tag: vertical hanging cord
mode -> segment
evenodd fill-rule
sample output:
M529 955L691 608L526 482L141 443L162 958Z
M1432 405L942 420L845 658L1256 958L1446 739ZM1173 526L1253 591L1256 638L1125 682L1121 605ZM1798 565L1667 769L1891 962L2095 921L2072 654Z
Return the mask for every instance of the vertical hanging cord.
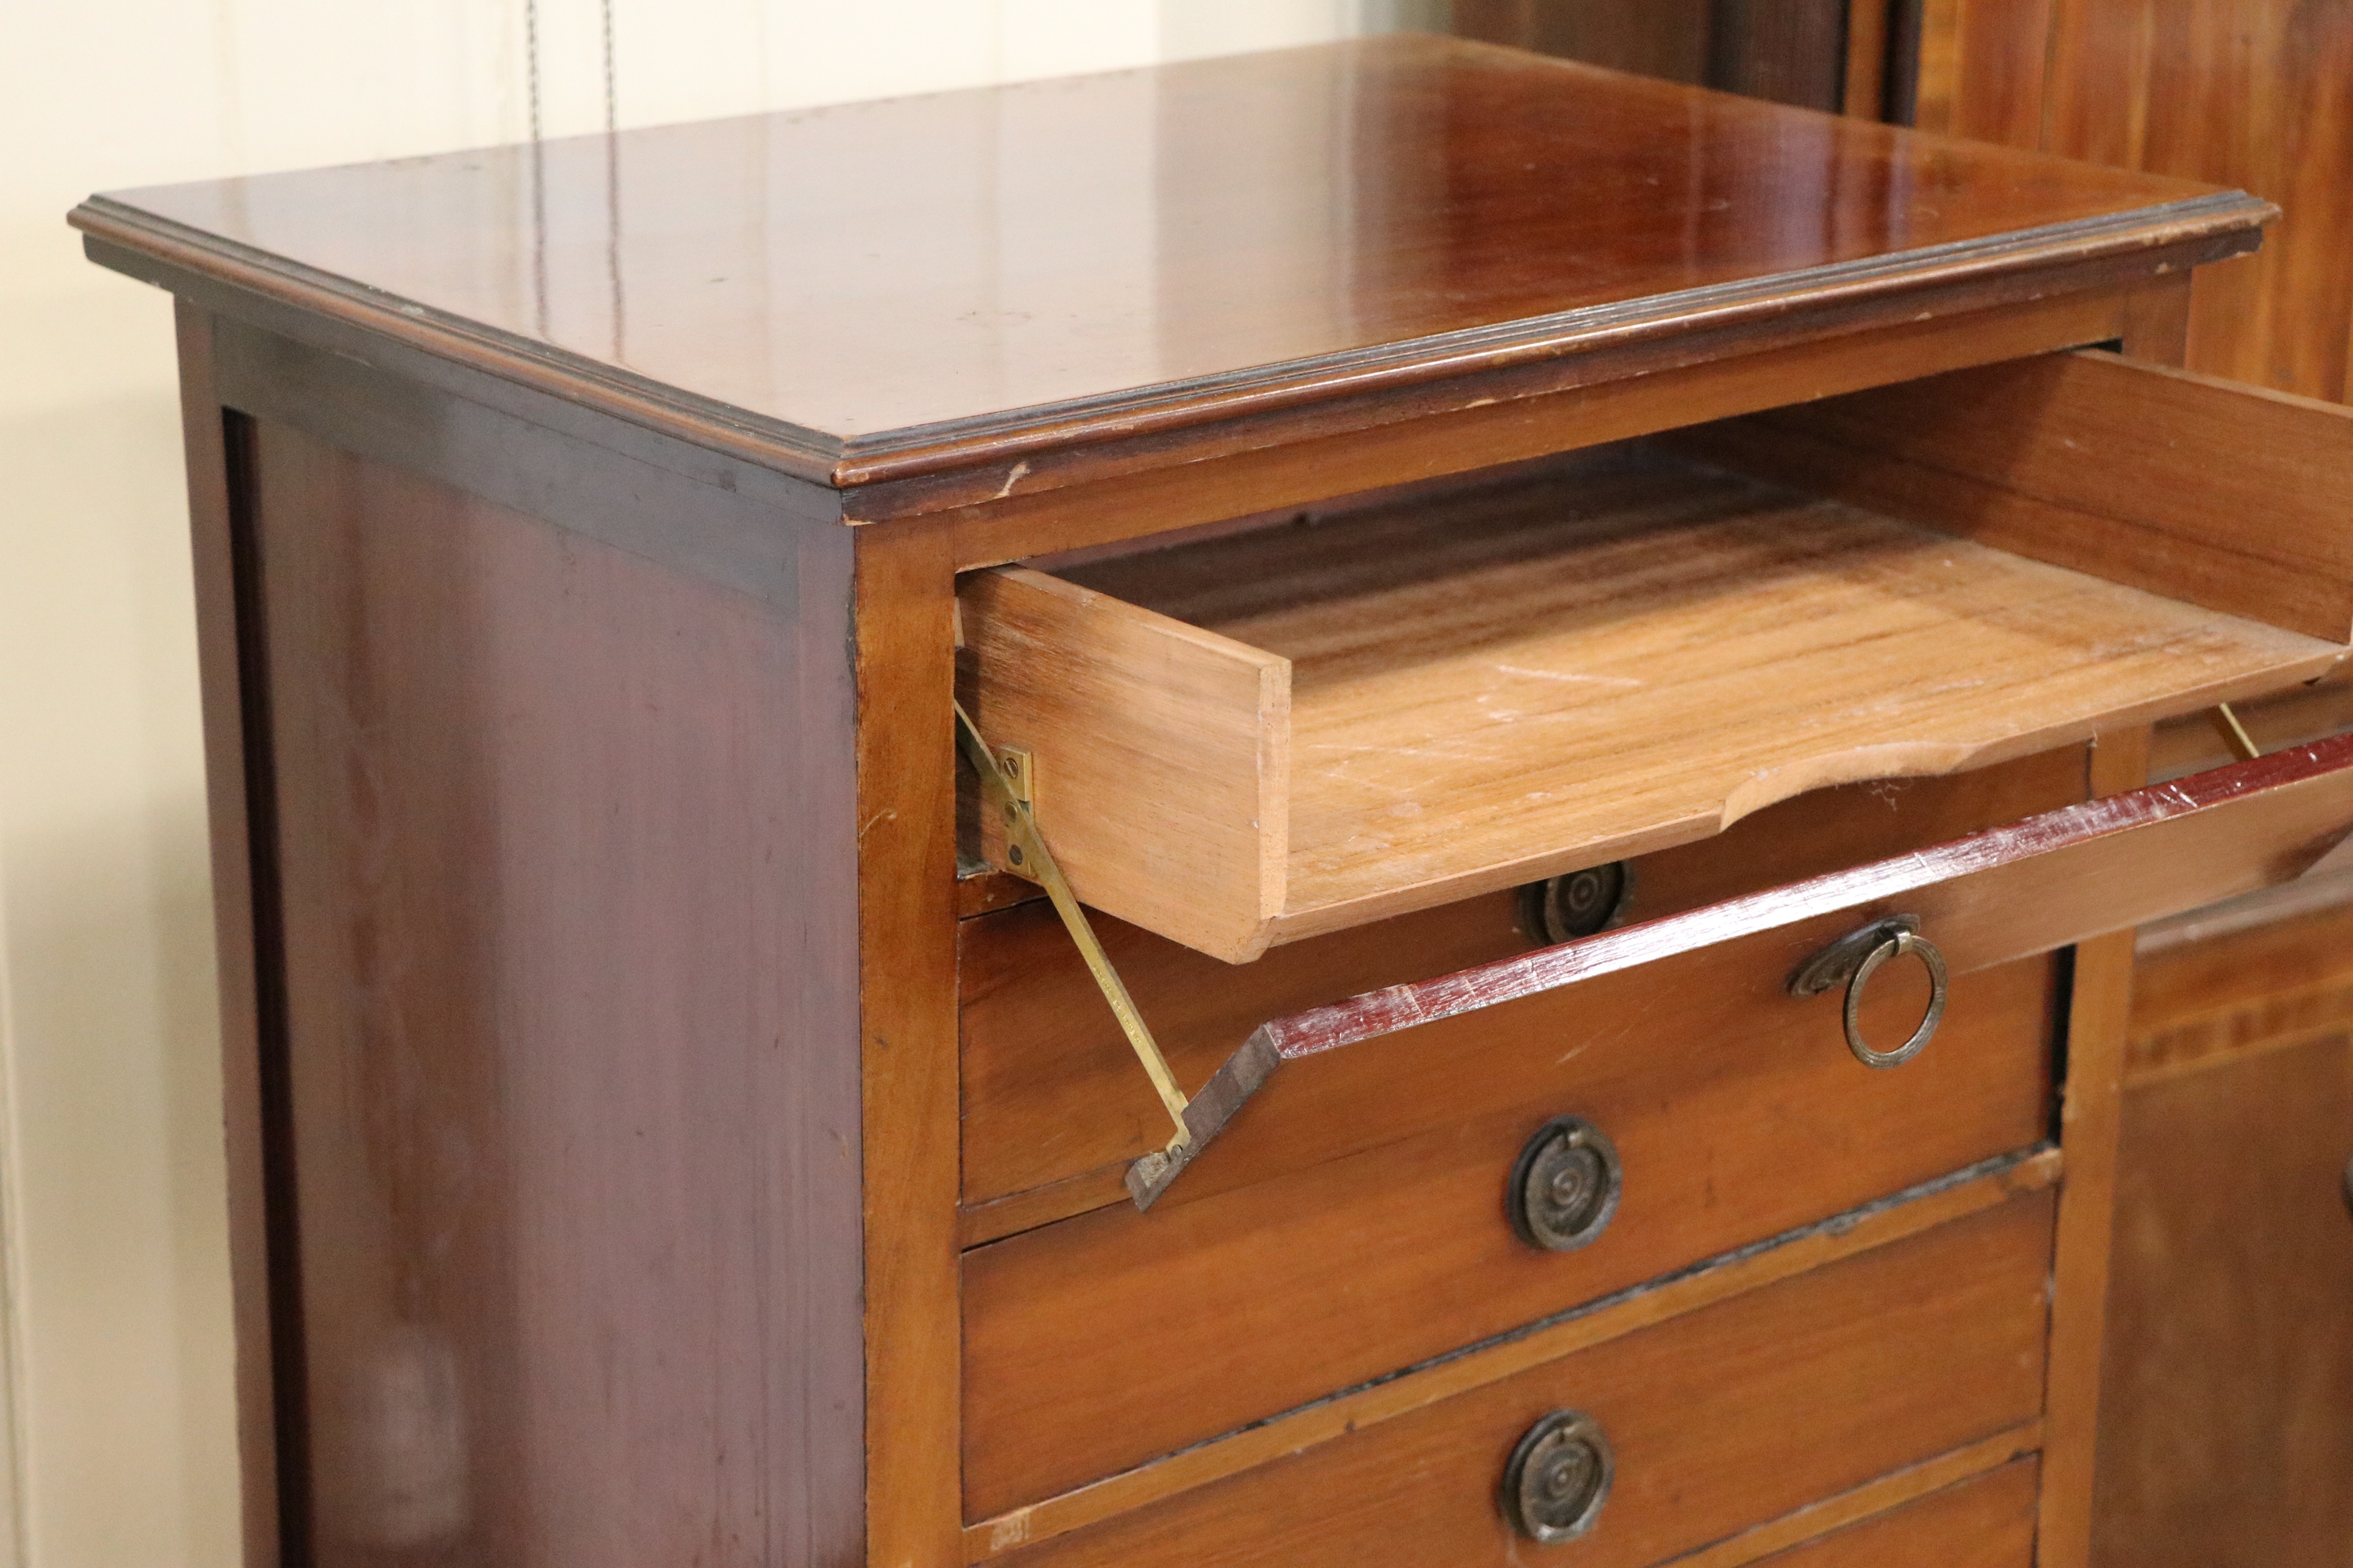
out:
M534 144L540 142L543 136L538 24L536 0L524 0L523 11L526 33L526 51L529 139Z
M606 128L608 133L617 131L615 61L615 29L613 0L601 0L601 13Z
M533 282L537 334L543 342L550 336L550 316L547 282L545 204L537 0L524 0L528 105L532 180Z
M600 0L606 123L607 194L608 226L607 261L611 297L612 359L617 363L625 362L625 315L620 254L620 208L616 74L614 0Z

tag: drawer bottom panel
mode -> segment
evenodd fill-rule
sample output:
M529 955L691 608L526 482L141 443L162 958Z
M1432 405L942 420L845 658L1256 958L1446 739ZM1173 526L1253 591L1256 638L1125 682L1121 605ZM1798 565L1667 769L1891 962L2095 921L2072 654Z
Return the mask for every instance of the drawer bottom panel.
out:
M1643 1568L1790 1513L1892 1472L2033 1421L2041 1410L2054 1194L2045 1191L1582 1352L1220 1482L1057 1538L1001 1561L1031 1568L1117 1562L1146 1568L1365 1568L1373 1564L1480 1568L1532 1561L1539 1549L1507 1522L1497 1504L1505 1468L1523 1436L1554 1412L1578 1411L1598 1423L1614 1457L1614 1484L1592 1525L1561 1557L1581 1568Z

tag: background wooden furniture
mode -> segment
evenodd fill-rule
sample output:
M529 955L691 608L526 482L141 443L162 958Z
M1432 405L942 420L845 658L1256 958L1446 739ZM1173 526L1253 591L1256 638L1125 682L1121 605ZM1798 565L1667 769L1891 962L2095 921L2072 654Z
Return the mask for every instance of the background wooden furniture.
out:
M2322 1563L2341 1561L2353 1533L2353 1501L2343 1480L2353 1466L2353 1250L2340 1179L2353 1150L2353 1024L2346 1010L2353 969L2353 919L2345 905L2145 951L2137 967L2103 1415L2099 1542L2105 1561L2154 1563Z
M2272 0L1933 0L1922 57L1919 125L2110 164L2227 183L2276 201L2284 215L2258 263L2232 276L2209 275L2194 289L2186 361L2192 367L2322 398L2347 396L2348 331L2353 331L2353 215L2341 196L2353 176L2353 20L2339 7Z
M2352 1232L2337 1184L2353 1148L2353 1115L2344 1101L2345 1046L2329 987L2346 961L2344 918L2316 904L2330 896L2353 902L2353 883L2333 879L2298 900L2184 920L2158 933L2139 969L2125 1103L2115 1292L2104 1399L2097 1559L2116 1565L2337 1564L2353 1552L2353 1391ZM2277 201L2284 214L2255 266L2200 277L2193 290L2185 359L2192 366L2320 398L2346 398L2353 304L2353 13L2281 0L2033 0L2027 4L1963 0L1929 5L1918 123L2117 165L2230 182ZM2281 705L2255 723L2265 744L2353 727L2353 690L2339 688ZM2208 735L2189 728L2169 742L2168 769L2199 765L2216 754Z
M1497 1471L1523 1527L1575 1466L1512 1478L1545 1406L1584 1397L1623 1436L1621 1492L1576 1551L1640 1563L1702 1547L1719 1567L2037 1485L2035 1551L2083 1560L2129 955L2119 923L2295 874L2353 821L2353 745L2329 743L2137 792L2149 720L2327 663L2353 632L2306 605L2203 603L2197 518L2138 493L2113 504L2022 480L2005 503L2047 525L1987 541L2160 640L2188 629L2131 690L2087 682L2059 720L1973 739L1966 679L1922 689L1857 655L1888 718L1936 729L1892 762L1917 773L1990 758L2020 771L1792 797L1794 831L1685 847L1700 907L1588 940L1498 928L1491 900L1405 898L1467 969L1377 921L1333 930L1339 970L1408 983L1342 1009L1378 1026L1304 1055L1148 1215L1121 1203L1137 1083L1087 1069L1102 1019L1049 970L999 964L999 986L1047 1026L997 1036L965 984L985 933L1032 907L987 874L958 878L974 796L948 746L959 647L977 701L990 662L988 610L957 578L1056 552L1166 544L1246 548L1272 531L1330 525L1336 542L1406 494L1549 485L1558 509L1589 493L1558 453L1673 431L1739 468L1746 420L1796 401L1903 468L1916 443L1995 432L2031 447L2049 400L2001 404L1992 363L2114 343L2163 358L2178 342L2187 272L2253 243L2262 205L2234 195L1947 142L1522 57L1411 39L587 142L96 198L76 214L96 258L181 295L192 498L201 554L237 1183L250 1516L261 1560L714 1562L1489 1560L1515 1552ZM1838 1066L1874 1131L1968 1082L1987 1117L1848 1189L1668 1184L1673 1106L1773 1107L1795 1146L1854 1142L1775 1083ZM1635 1184L1592 1250L1533 1247L1493 1205L1497 1152L1614 1079L1587 1036L1647 1033L1689 1054L1624 1108ZM1407 1247L1392 1261L1484 1310L1398 1311L1398 1298L1243 1269L1264 1289L1181 1310L1218 1257L1281 1244L1283 1225L1334 1221L1311 1247L1347 1260L1358 1231L1336 1224L1379 1178L1461 1172L1398 1196L1416 1209L1471 1194L1496 1247L1461 1273ZM1958 1038L1989 1032L1912 1076L1875 1079L1846 1051L1837 995L1790 993L1810 954L1915 904L1951 933ZM2311 411L2121 358L2052 359L2127 450L2116 387L2165 385L2197 405L2177 435L2193 461L2249 427L2275 442ZM1107 101L1153 100L1165 178L1145 250L1121 249L1071 155ZM1937 526L1938 487L1874 500L1914 550L1808 546L1893 598L1983 620L2006 603L1952 605L1924 591L1965 554ZM941 138L1011 119L1033 132L983 209L898 199ZM1111 1184L1068 1146L1004 1192L969 1190L984 1090L1003 1097L999 1123L1112 1136ZM1481 889L1577 865L1556 812L1473 846ZM1140 1348L1096 1314L1085 1337L1057 1316L1161 1269L1178 1312ZM1051 823L1109 805L1054 790L1113 738L994 737L1035 747L1035 803ZM1238 164L1230 104L1275 94L1333 111ZM2353 543L2325 529L2267 531L2261 543L2328 592L2353 583ZM1638 646L1714 583L1663 573L1602 618ZM1307 1028L1338 998L1314 963L1271 972L1270 1005ZM985 308L1017 255L1072 292L1046 315ZM1760 787L1867 777L1870 736L1830 724L1804 758L1837 765ZM1756 1122L1683 1128L1703 1172L1753 1168ZM1141 911L1143 973L1183 973L1181 909ZM1303 1348L1264 1376L1222 1376L1221 1346L1260 1333ZM1472 686L1433 708L1436 743L1505 719ZM1358 618L1391 649L1436 647L1424 621ZM2194 879L2151 875L2124 847L2161 839ZM1072 879L1082 894L1137 847L1111 843ZM1070 658L1068 628L1046 628L1025 657ZM2059 809L2012 818L2018 778ZM1634 885L1678 885L1670 864L1632 867Z
M2253 266L2204 276L2195 291L2185 362L2193 368L2322 398L2345 398L2353 311L2353 217L2340 195L2353 176L2353 26L2339 8L2285 0L1812 0L1761 6L1736 0L1454 0L1446 23L1454 33L1651 75L2100 163L2245 188L2277 203L2284 215Z
M2125 1564L2339 1563L2353 1548L2348 1453L2353 1450L2353 1383L2344 1369L2353 1312L2343 1278L2353 1254L2335 1183L2353 1147L2342 1096L2343 1052L2321 1009L2347 933L2314 898L2353 898L2353 882L2337 880L2274 906L2182 921L2160 934L2142 968L2125 1105L2115 1310L2111 1324L2099 1508L2101 1561ZM1836 29L1821 7L1797 7L1808 22L1768 36L1726 33L1721 7L1522 4L1456 4L1456 30L1634 69L1780 97L1778 81L1813 84L1788 99L1918 124L1920 128L2242 186L2279 203L2284 215L2253 266L2200 275L2183 339L2184 362L2197 368L2319 398L2344 399L2353 318L2353 17L2341 8L2274 0L1859 0ZM2353 727L2353 689L2333 688L2253 719L2269 745ZM2168 738L2167 772L2220 759L2203 725ZM1735 72L1716 51L1729 37L1760 57Z
M1613 68L1724 89L1809 108L1838 110L1848 99L1849 0L1655 0L1647 4L1565 4L1544 0L1455 0L1448 9L1448 28L1458 36L1556 55ZM1853 90L1867 93L1870 87L1858 80Z

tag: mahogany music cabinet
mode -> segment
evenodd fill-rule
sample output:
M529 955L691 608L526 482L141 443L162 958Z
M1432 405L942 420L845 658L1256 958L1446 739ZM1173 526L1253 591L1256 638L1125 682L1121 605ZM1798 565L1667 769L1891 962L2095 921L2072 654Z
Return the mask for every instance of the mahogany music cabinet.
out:
M75 213L92 258L177 295L222 958L248 1557L254 1563L845 1568L1939 1563L2001 1568L2084 1561L2131 925L2295 875L2353 824L2353 741L2323 742L2144 790L2147 725L2319 678L2353 637L2353 412L2181 373L2191 269L2253 248L2271 209L2249 197L1424 37L1401 37L1102 76L95 197Z

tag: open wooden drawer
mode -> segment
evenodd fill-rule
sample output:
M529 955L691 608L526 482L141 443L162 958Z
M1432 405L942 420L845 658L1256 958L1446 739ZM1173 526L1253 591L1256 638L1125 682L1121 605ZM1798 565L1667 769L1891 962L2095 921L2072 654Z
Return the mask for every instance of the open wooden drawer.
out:
M1275 943L1703 837L1763 805L1832 782L1955 771L2289 686L2327 671L2353 633L2353 412L2088 352L1978 368L1690 430L1474 484L1057 567L980 572L961 587L965 698L992 745L1025 753L1038 820L1080 900L1208 953L1243 962Z

